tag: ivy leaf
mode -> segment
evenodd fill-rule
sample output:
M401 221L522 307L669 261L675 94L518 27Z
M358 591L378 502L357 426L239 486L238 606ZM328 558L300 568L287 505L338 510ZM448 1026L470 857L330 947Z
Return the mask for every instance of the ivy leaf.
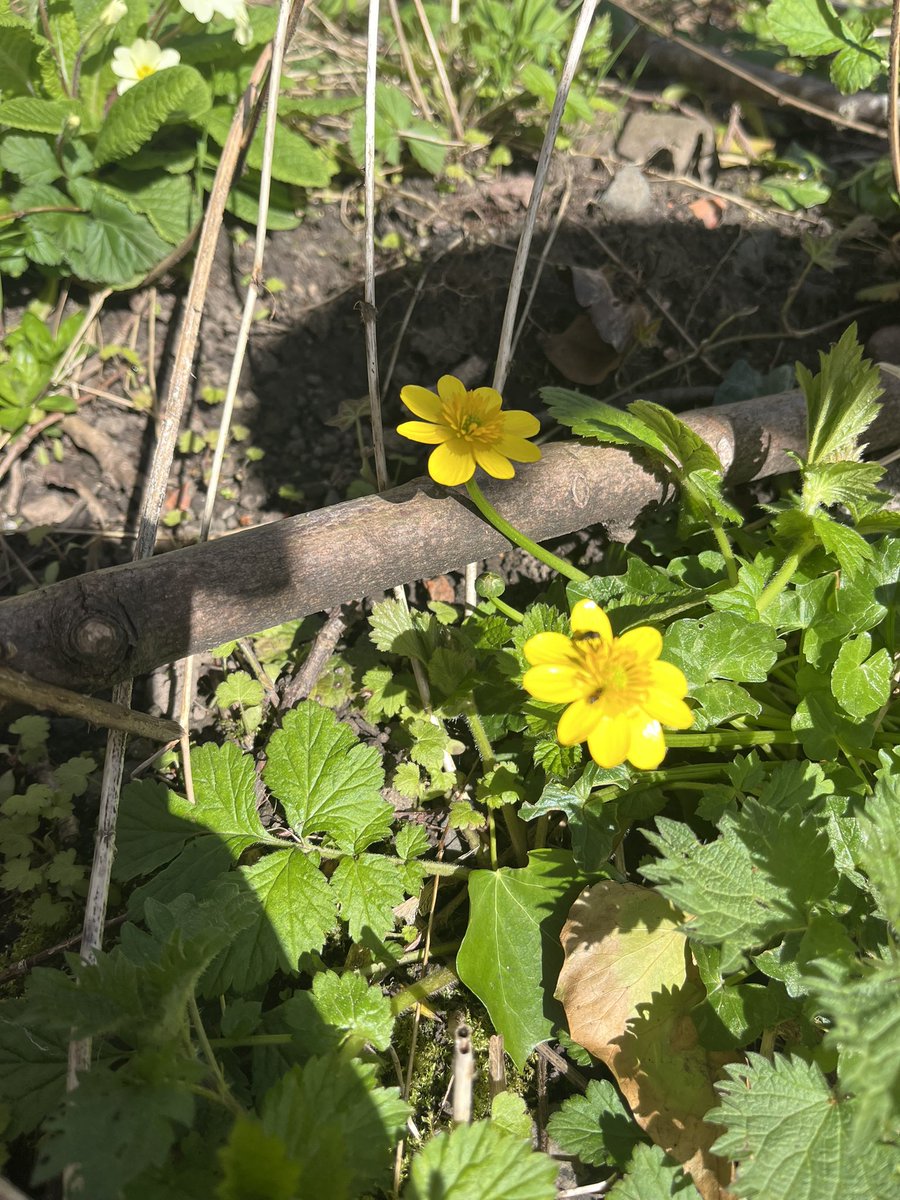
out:
M641 1144L636 1147L624 1179L618 1180L608 1195L610 1200L669 1200L673 1197L679 1197L683 1200L698 1200L700 1194L690 1179L676 1163L658 1147Z
M504 1036L507 1051L520 1070L533 1047L551 1036L554 1025L549 1013L561 1024L561 1009L550 997L563 957L558 938L571 900L584 882L571 855L563 851L540 850L530 853L528 867L519 869L502 868L497 871L475 871L469 876L470 916L466 933L457 956L457 970L461 979L486 1006L496 1029Z
M731 612L716 612L698 619L682 619L674 622L665 632L663 657L683 670L691 686L704 684L713 679L724 679L736 682L764 682L785 644L768 625L752 623Z
M147 76L129 89L115 101L103 121L95 149L95 161L98 166L126 158L141 148L167 123L181 124L198 121L210 108L211 100L207 86L199 72L193 67L181 64Z
M559 1110L550 1117L547 1128L550 1135L567 1154L576 1155L585 1165L624 1167L638 1143L644 1141L644 1135L623 1103L614 1086L608 1081L590 1080L585 1096L572 1096L565 1100Z
M359 744L348 726L338 721L331 711L312 701L304 701L285 716L282 728L273 735L268 744L268 760L264 775L266 784L283 805L292 828L303 838L317 832L329 835L342 848L361 851L374 840L370 826L387 831L393 810L381 797L384 775L377 749Z
M892 662L887 650L883 648L870 656L872 640L868 633L864 633L842 644L832 672L831 681L832 694L851 717L860 720L882 707L889 700L891 684Z
M204 995L214 995L232 989L244 993L269 980L278 969L296 974L299 957L308 951L319 952L335 922L335 903L327 882L302 850L292 848L273 852L252 865L239 869L240 878L257 901L251 923L234 937L203 980Z
M710 1122L724 1126L726 1130L713 1147L715 1152L740 1161L735 1190L739 1196L764 1200L798 1200L801 1196L823 1200L871 1200L874 1196L891 1194L894 1189L893 1159L889 1147L872 1143L855 1150L852 1137L853 1103L836 1099L818 1065L775 1054L772 1061L748 1051L747 1063L725 1065L729 1078L717 1086L723 1103L706 1115Z
M331 879L332 888L340 905L340 915L348 924L351 937L356 942L363 940L366 929L380 939L393 928L394 922L392 910L403 901L405 877L394 864L379 855L363 854L356 858L348 856L341 860Z
M862 357L863 351L857 339L857 328L854 322L828 353L819 353L820 372L814 376L801 364L797 364L798 380L806 398L808 435L807 463L857 458L859 439L874 419L880 409L876 399L882 392L878 368ZM817 4L826 7L825 0L817 0Z
M460 1126L448 1133L439 1133L413 1158L409 1182L403 1194L403 1200L468 1200L555 1200L556 1165L549 1157L535 1153L526 1141L511 1136L487 1120Z
M313 980L312 994L315 1006L323 1022L345 1032L352 1038L371 1043L377 1051L386 1051L390 1045L394 1021L390 1002L377 986L369 986L361 976L349 971L342 975L330 971L317 973Z
M118 286L124 286L136 283L169 252L170 247L157 235L145 217L134 213L123 203L89 180L81 178L70 181L69 189L78 204L88 210L90 219L83 223L83 240L67 247L66 255L73 271L82 280ZM166 72L160 72L147 80L163 77Z

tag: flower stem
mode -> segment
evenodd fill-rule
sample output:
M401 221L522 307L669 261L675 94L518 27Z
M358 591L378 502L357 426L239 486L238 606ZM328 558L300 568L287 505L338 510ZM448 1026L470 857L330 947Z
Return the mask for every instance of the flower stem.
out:
M466 485L469 496L484 518L512 543L523 549L568 579L578 582L585 582L589 576L540 546L519 531L503 518L486 499L477 483L473 480L469 480Z
M710 731L694 733L666 733L665 737L667 748L736 748L748 746L784 744L799 744L801 739L797 731L783 730L756 730Z
M756 606L757 613L761 615L770 607L789 583L802 560L814 546L815 542L811 539L804 539L787 558L757 599Z
M521 624L524 620L524 614L498 597L491 597L489 602L500 614L504 615L517 624Z
M494 753L482 720L471 697L465 705L465 715L483 765L487 771L492 770L496 764ZM524 824L518 814L517 810L510 804L502 804L502 812L519 866L527 866L528 860L527 836ZM493 818L493 809L489 807L488 812L491 861L492 869L496 869L497 863L495 826Z
M725 566L729 581L732 585L736 585L738 581L738 573L737 562L730 542L722 524L709 520L710 528L725 562Z

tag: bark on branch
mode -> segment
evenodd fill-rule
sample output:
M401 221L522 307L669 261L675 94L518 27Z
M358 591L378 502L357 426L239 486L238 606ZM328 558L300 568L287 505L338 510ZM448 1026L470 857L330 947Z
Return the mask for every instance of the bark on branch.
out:
M406 583L463 567L469 561L490 557L509 547L505 539L483 521L464 496L421 478L400 488L245 531L151 559L90 573L0 603L0 657L9 667L49 683L88 692L235 638ZM539 542L598 523L614 538L627 541L640 514L669 498L666 486L625 451L566 442L546 446L542 461L519 469L514 482L486 481L483 491L505 517ZM804 453L806 442L805 406L800 392L792 391L747 402L694 411L683 418L716 449L733 483L796 469L787 452ZM900 380L883 374L883 412L867 437L872 449L895 443L900 422Z

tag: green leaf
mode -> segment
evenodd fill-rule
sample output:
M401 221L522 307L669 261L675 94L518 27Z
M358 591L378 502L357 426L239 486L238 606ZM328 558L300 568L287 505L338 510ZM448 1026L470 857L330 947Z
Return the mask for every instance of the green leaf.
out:
M210 110L211 100L206 83L194 67L178 65L146 77L120 96L109 110L102 125L95 149L95 159L98 166L123 159L139 150L166 124L182 124L196 122Z
M844 505L852 511L873 503L883 504L889 498L887 493L879 491L876 486L884 473L884 468L877 464L846 461L834 462L823 462L806 468L803 472L803 493L804 505L810 509L814 506Z
M788 212L808 209L826 203L831 197L831 189L827 184L815 179L802 179L787 175L776 176L772 175L759 184L760 190L769 195L775 203Z
M272 163L272 177L284 183L301 187L314 188L327 187L338 167L334 161L300 134L278 121L275 128L274 155ZM206 121L210 137L221 147L225 144L233 116L233 109L227 106L215 106ZM246 162L254 170L262 170L264 151L264 122L261 122L247 153Z
M19 25L19 19L4 13L0 18L0 76L3 80L3 90L6 95L24 94L31 90L32 66L34 61L36 46L34 37L24 21Z
M641 1144L636 1147L625 1177L617 1182L608 1194L610 1200L668 1200L672 1197L679 1197L683 1200L698 1200L699 1193L682 1168L665 1154L660 1147Z
M851 94L869 86L884 70L882 51L878 41L874 39L866 39L864 43L845 46L832 61L829 72L832 81L843 94Z
M540 394L551 414L560 424L570 427L576 435L594 438L604 444L628 446L646 451L671 466L671 461L665 441L654 430L632 413L630 405L628 411L623 411L595 399L569 389L553 387L540 388Z
M43 136L24 134L7 134L0 144L0 167L18 177L26 184L51 184L63 174L63 169L58 160L49 141Z
M839 17L828 0L772 0L766 11L768 25L775 37L785 44L791 54L803 57L829 54L841 50L846 43Z
M824 683L806 688L791 720L791 728L801 734L801 744L805 753L810 759L824 761L833 760L841 747L852 754L854 748L865 748L871 744L873 733L873 721L850 720L846 717L837 704L831 692Z
M262 1122L267 1133L281 1138L289 1156L301 1165L302 1195L328 1195L329 1200L354 1200L387 1179L390 1148L405 1126L408 1110L395 1088L375 1088L375 1066L347 1060L336 1055L313 1058L302 1068L296 1066L287 1071L262 1100Z
M900 930L900 773L895 762L882 755L882 769L877 773L874 793L868 800L864 811L859 820L862 843L860 856L862 864L869 876L870 884L882 912L895 929Z
M232 939L228 947L212 966L203 983L204 994L213 995L232 989L244 993L269 980L277 969L296 974L300 956L307 952L319 952L335 922L335 901L324 877L300 849L285 849L269 854L253 865L240 868L238 875L257 901L252 922Z
M691 696L700 703L700 709L696 710L695 727L700 730L717 726L740 715L758 716L761 711L761 705L746 689L737 684L726 681L717 681L692 688Z
M69 182L69 189L78 204L88 210L90 219L84 223L82 242L67 247L67 257L74 273L84 280L120 286L135 284L169 252L169 247L154 231L146 218L132 212L126 205L86 179L76 179Z
M549 1134L567 1154L575 1155L583 1164L596 1166L609 1165L622 1169L644 1136L620 1098L616 1088L608 1081L590 1080L585 1096L572 1096L564 1101L559 1111L551 1115L547 1128Z
M114 194L133 211L145 215L157 233L167 242L173 245L179 244L188 236L197 216L193 210L193 183L188 176L155 172L151 173L121 170L116 176Z
M348 726L338 721L331 711L312 701L304 701L284 717L282 729L273 735L268 744L268 760L264 775L266 784L283 805L292 828L303 838L319 832L329 835L341 848L360 851L387 832L393 810L381 797L384 775L377 749L359 744Z
M491 1122L495 1127L512 1136L521 1139L530 1139L532 1135L532 1120L523 1097L512 1091L503 1091L494 1096L491 1103Z
M858 1150L852 1140L853 1103L836 1099L817 1065L775 1054L773 1061L749 1052L747 1064L729 1064L724 1068L730 1078L718 1085L723 1104L706 1115L709 1121L724 1126L726 1131L713 1146L713 1152L739 1161L735 1191L739 1196L764 1200L871 1200L875 1196L888 1196L895 1190L891 1153L887 1146L869 1144Z
M227 709L233 706L238 706L242 708L260 704L264 698L265 692L261 683L242 670L229 674L216 688L215 697L216 703L220 708Z
M473 872L469 877L470 919L457 959L458 976L484 1003L495 1027L504 1037L507 1051L520 1070L534 1047L551 1036L555 1022L561 1024L561 1009L550 997L564 957L558 939L571 900L585 881L576 870L572 856L564 851L541 850L530 853L528 868Z
M807 461L811 464L857 458L859 439L877 415L880 407L876 401L882 391L878 367L862 357L863 350L857 339L857 325L852 324L828 353L819 353L820 372L814 376L801 364L796 365L798 380L806 398L808 437Z
M443 169L449 149L448 144L436 144L435 139L449 143L450 135L447 129L433 123L412 119L407 124L403 131L403 135L412 157L422 169L434 176L439 175Z
M698 619L682 619L674 622L665 632L663 657L682 669L692 687L706 683L713 679L724 679L736 682L764 682L784 645L771 628L761 623L752 623L733 613L716 612Z
M4 1001L0 1006L0 1100L9 1106L10 1118L3 1134L10 1139L33 1130L62 1102L66 1090L68 1030L52 1031L38 1025L23 1025L20 1020L21 1001Z
M876 711L889 701L891 686L892 660L887 650L883 648L870 655L872 641L869 633L864 633L842 644L832 672L831 681L832 694L852 718L861 719Z
M380 939L393 928L394 920L392 910L404 900L404 876L393 863L378 855L363 854L356 858L350 856L342 858L330 882L340 904L340 915L348 924L351 937L355 941L365 940L363 931L368 931Z
M293 1200L299 1193L301 1171L300 1164L290 1159L283 1142L277 1136L267 1134L259 1120L241 1116L236 1120L224 1145L217 1153L223 1176L215 1192L217 1200Z
M484 1200L555 1200L556 1164L546 1156L535 1153L525 1141L512 1137L487 1120L460 1126L448 1133L441 1133L431 1139L413 1160L409 1180L402 1200Z
M343 1031L352 1038L369 1043L377 1050L386 1051L390 1045L394 1021L390 1002L377 986L369 986L362 977L351 972L340 975L330 971L317 973L313 980L312 994L317 1011L325 1023Z
M682 467L687 474L700 470L721 473L722 465L715 451L686 424L664 407L644 400L637 400L628 405L628 410L658 436L668 451Z
M398 831L395 841L397 853L401 858L408 860L413 859L427 853L430 848L430 843L427 831L423 825L407 823Z
M58 137L69 117L77 113L79 107L74 101L37 99L30 96L25 96L0 103L0 124L19 130L37 133L46 133Z
M592 791L600 785L598 771L608 785L627 788L630 778L627 767L620 767L604 773L591 764L573 784L552 780L548 782L536 803L526 803L521 806L520 813L523 819L530 821L553 811L565 812L570 832L574 860L585 872L590 873L601 869L610 855L619 832L618 813L614 805L591 796Z
M856 530L839 523L823 513L817 513L812 518L812 528L825 549L836 558L844 574L848 577L864 572L867 564L873 557L873 552L870 546Z
M730 969L735 953L766 945L777 933L806 925L811 909L830 895L838 881L827 836L812 817L805 816L796 806L783 811L750 798L737 816L726 812L718 822L722 837L702 845L687 825L661 817L657 818L658 833L643 831L663 857L640 867L641 873L656 884L661 894L690 916L683 927L688 936L702 943L723 945L723 968Z

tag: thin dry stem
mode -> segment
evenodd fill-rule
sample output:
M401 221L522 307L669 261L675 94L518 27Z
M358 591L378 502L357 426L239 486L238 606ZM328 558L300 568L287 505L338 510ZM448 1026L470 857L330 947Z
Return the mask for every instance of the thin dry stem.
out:
M412 0L429 49L453 129L455 137L460 141L464 141L464 129L442 57L428 19L422 0Z
M414 97L422 115L425 119L431 121L434 115L422 87L401 21L397 0L388 0L388 6L397 39L401 57Z
M366 356L376 482L379 492L386 490L388 483L379 381L375 293L375 233L374 229L376 208L375 177L375 134L379 0L370 0L369 9L365 101L364 193L365 212L364 280L364 299L361 312L365 335Z

